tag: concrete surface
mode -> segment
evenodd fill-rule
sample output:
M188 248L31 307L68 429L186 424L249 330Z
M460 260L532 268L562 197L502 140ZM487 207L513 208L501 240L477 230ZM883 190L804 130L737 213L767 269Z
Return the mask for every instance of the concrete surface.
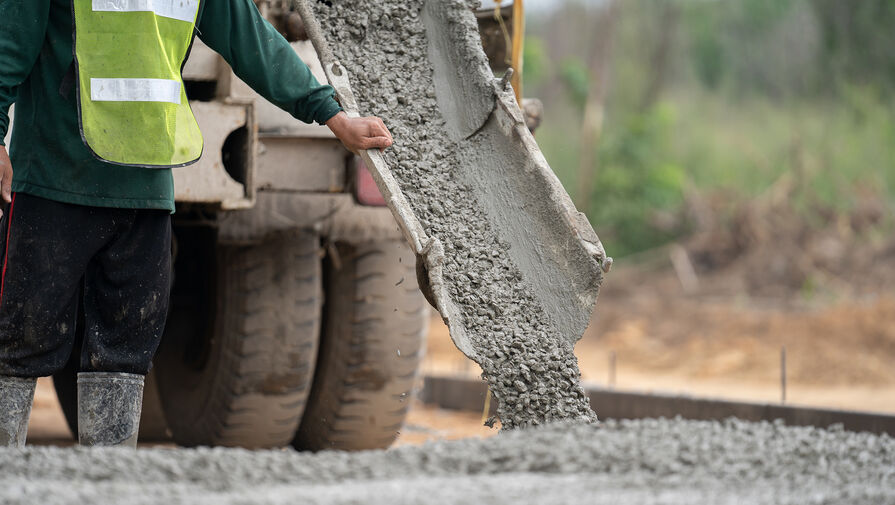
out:
M288 450L254 452L237 449L96 449L30 448L23 450L0 450L0 502L7 504L195 504L455 504L483 503L496 504L730 504L886 504L895 503L895 439L886 436L738 421L714 422L652 419L594 424L562 424L505 432L489 439L470 439L365 453L298 453Z

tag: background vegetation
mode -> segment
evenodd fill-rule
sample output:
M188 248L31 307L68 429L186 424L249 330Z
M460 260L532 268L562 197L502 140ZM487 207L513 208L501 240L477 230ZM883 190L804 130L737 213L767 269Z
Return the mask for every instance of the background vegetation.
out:
M545 120L537 135L545 155L578 204L588 215L612 255L619 257L692 236L703 224L696 206L720 220L726 219L785 180L789 184L788 205L806 227L822 227L873 202L882 210L870 223L877 234L891 231L895 186L895 2L888 0L645 0L587 1L565 0L553 9L529 16L525 54L525 94L544 100Z

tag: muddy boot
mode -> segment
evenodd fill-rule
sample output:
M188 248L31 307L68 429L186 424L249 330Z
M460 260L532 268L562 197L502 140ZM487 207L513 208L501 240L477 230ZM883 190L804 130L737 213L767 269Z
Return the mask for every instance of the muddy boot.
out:
M23 447L25 443L28 423L33 402L37 379L0 376L0 447Z
M91 372L78 374L78 435L80 446L113 446L136 447L142 404L144 376L124 373Z

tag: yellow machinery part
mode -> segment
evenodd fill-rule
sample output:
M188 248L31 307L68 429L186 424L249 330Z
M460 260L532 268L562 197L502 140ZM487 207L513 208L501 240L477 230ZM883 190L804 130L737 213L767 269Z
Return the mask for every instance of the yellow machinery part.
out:
M512 52L512 66L515 72L511 79L511 83L515 91L517 101L521 107L523 93L522 84L522 78L524 61L523 54L525 27L524 0L515 0L513 7L513 29Z

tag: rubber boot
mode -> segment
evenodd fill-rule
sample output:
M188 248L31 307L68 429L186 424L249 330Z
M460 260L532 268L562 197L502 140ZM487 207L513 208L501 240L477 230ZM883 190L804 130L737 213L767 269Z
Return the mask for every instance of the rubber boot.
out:
M78 374L78 432L79 444L83 446L116 446L136 448L142 405L144 382L144 376L124 373L89 372Z
M28 423L30 417L37 380L36 378L24 378L0 376L0 447L24 447L26 439Z

